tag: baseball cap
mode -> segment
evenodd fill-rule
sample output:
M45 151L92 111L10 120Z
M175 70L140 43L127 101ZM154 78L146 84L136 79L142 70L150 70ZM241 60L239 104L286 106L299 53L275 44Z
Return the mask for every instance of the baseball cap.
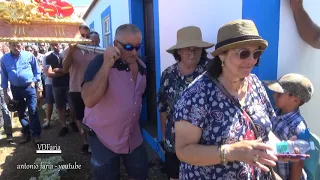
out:
M306 76L299 74L294 73L290 73L283 76L278 80L276 81L264 81L264 82L270 90L279 93L283 93L287 92L299 98L305 103L307 103L311 98L313 94L314 90L313 86L311 82Z

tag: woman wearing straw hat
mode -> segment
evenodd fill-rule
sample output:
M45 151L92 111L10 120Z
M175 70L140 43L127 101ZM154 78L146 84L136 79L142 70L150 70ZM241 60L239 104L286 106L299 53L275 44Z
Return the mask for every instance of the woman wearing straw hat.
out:
M165 170L169 179L179 179L179 168L180 162L175 153L174 144L174 130L173 109L174 105L180 96L182 91L198 76L205 71L205 66L208 61L205 49L215 46L215 45L202 40L202 34L199 27L189 26L178 30L177 33L177 44L166 51L172 54L177 62L163 71L161 79L161 86L158 94L159 98L159 104L160 116L162 124L162 130L164 137L164 148L166 152Z
M226 179L230 180L237 179L271 179L273 173L269 173L269 167L276 165L277 157L265 152L273 148L264 143L268 138L268 134L271 129L271 120L275 115L263 85L256 75L250 74L254 66L257 65L263 52L267 46L267 41L260 37L254 23L249 20L236 20L226 24L219 29L215 51L211 54L215 57L208 65L208 70L200 76L185 90L176 104L174 113L175 123L176 142L175 146L177 155L181 161L180 172L180 179Z

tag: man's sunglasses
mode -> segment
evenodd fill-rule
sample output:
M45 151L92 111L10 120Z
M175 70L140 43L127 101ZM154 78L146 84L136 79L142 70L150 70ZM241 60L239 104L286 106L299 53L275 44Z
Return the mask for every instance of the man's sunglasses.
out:
M137 51L139 51L141 47L141 44L134 46L133 45L128 43L129 44L124 44L120 42L117 40L116 41L127 51L133 51L135 49Z
M251 54L253 54L253 59L257 60L260 59L263 53L263 50L256 50L252 53L250 51L248 50L237 49L237 52L241 60L242 59L248 59L251 55Z

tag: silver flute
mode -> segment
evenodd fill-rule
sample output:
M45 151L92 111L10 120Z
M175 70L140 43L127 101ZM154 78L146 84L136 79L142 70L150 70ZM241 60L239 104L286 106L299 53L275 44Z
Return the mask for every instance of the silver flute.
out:
M76 47L82 50L87 51L94 54L103 54L105 52L106 48L102 48L97 46L93 46L85 45L77 44Z
M83 45L78 44L75 46L83 51L87 51L94 54L104 54L104 53L106 49L107 48L103 48L95 46ZM139 58L137 58L137 60L140 64L142 66L145 68L146 68L146 66L143 61Z

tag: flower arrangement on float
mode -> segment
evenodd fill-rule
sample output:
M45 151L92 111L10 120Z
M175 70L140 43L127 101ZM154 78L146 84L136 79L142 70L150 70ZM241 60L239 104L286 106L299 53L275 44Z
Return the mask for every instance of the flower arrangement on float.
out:
M86 44L90 42L90 40L81 38L78 29L79 25L85 23L74 13L74 9L72 5L66 1L62 0L12 0L10 1L0 0L0 26L2 30L0 33L0 42L40 42L77 43Z

